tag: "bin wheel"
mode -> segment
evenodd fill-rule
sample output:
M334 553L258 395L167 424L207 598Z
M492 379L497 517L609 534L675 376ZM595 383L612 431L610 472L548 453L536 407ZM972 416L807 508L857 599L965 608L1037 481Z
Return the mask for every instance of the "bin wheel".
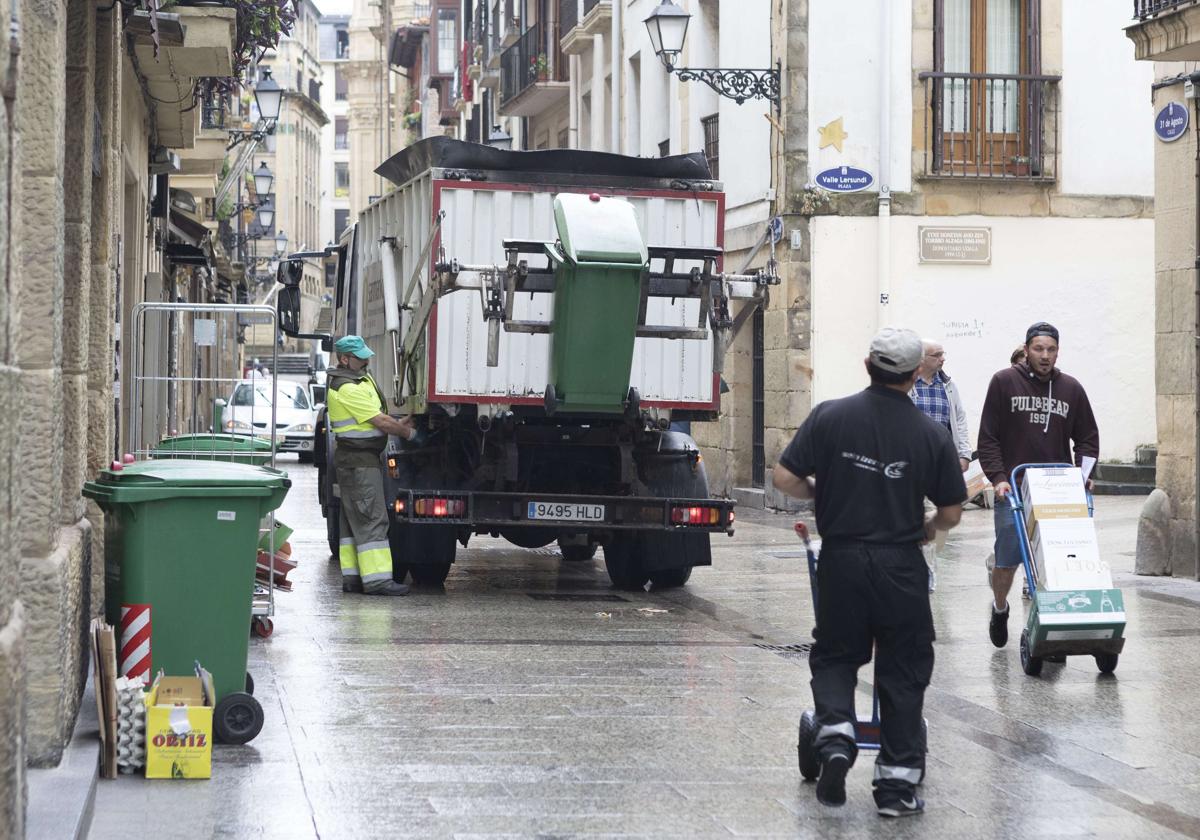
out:
M1023 630L1020 639L1020 655L1021 663L1024 673L1030 676L1038 676L1042 671L1044 660L1042 657L1037 657L1032 655L1030 649L1028 630Z
M245 693L250 695L254 695L254 681L252 675L248 672L246 673L245 688Z
M271 636L273 632L273 622L269 617L257 616L252 619L252 630L255 635L261 638L267 638Z
M1102 674L1112 674L1118 666L1119 655L1114 653L1095 654L1096 663L1099 670Z
M331 559L336 565L339 561L340 523L340 504L335 503L326 507L324 512L327 534L327 538Z
M258 735L264 723L264 714L261 706L257 700L247 693L241 692L233 692L220 700L214 709L213 717L214 733L218 741L228 744L245 744Z
M817 729L814 712L805 710L801 716L799 724L797 749L799 770L803 780L812 781L818 777L820 768L818 756L815 747L815 740Z
M547 384L544 393L544 409L547 416L553 416L557 410L558 404L558 400L555 388L553 384Z

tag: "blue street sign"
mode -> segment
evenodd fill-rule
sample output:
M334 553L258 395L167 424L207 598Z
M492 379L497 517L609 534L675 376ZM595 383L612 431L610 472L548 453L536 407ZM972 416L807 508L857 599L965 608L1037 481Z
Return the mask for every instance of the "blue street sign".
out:
M769 223L771 239L773 244L778 243L783 235L783 222L782 217L776 216L771 219Z
M1164 142L1170 142L1176 140L1186 132L1189 122L1189 110L1187 106L1178 102L1171 102L1156 114L1154 129L1156 136Z
M873 176L867 171L853 167L841 166L822 171L815 176L815 185L831 192L847 193L861 191L869 188L874 182Z

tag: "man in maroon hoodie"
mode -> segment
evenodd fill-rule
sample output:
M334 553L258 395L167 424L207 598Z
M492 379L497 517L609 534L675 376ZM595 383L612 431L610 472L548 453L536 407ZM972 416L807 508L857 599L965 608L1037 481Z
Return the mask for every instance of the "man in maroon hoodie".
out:
M981 467L993 485L997 499L994 509L995 539L995 567L992 574L993 601L990 610L989 635L996 648L1007 644L1009 608L1007 597L1021 559L1019 539L1010 504L1000 499L1011 493L1011 470L1025 463L1081 463L1083 456L1099 457L1099 433L1092 409L1081 383L1056 368L1059 330L1043 321L1028 328L1025 343L1026 359L992 376L981 415L978 449Z

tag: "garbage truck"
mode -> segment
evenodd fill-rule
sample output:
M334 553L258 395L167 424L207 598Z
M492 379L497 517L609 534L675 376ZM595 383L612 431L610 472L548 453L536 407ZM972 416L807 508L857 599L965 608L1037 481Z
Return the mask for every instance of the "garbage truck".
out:
M415 443L391 438L383 455L395 579L443 584L457 552L474 535L493 535L525 549L558 544L564 561L589 561L600 546L611 582L619 589L682 586L697 566L711 565L710 536L734 533L734 502L711 495L700 449L678 422L716 420L720 410L720 375L726 350L739 328L778 282L774 259L756 273L728 273L723 263L724 194L701 153L650 159L574 150L512 151L440 137L418 141L376 169L395 188L371 203L333 246L281 260L277 274L280 330L292 337L332 339L300 330L300 283L305 259L334 260L333 334L360 334L374 353L370 368L394 415L412 415L420 433ZM322 414L315 453L330 547L336 556L339 494L333 463L333 439Z

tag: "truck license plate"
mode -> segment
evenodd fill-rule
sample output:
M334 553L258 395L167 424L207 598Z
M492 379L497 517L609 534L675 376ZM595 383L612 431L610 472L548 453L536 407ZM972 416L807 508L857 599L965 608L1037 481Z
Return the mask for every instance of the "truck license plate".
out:
M605 517L605 506L593 504L545 502L529 501L528 506L527 519L567 521L598 522L603 522Z

